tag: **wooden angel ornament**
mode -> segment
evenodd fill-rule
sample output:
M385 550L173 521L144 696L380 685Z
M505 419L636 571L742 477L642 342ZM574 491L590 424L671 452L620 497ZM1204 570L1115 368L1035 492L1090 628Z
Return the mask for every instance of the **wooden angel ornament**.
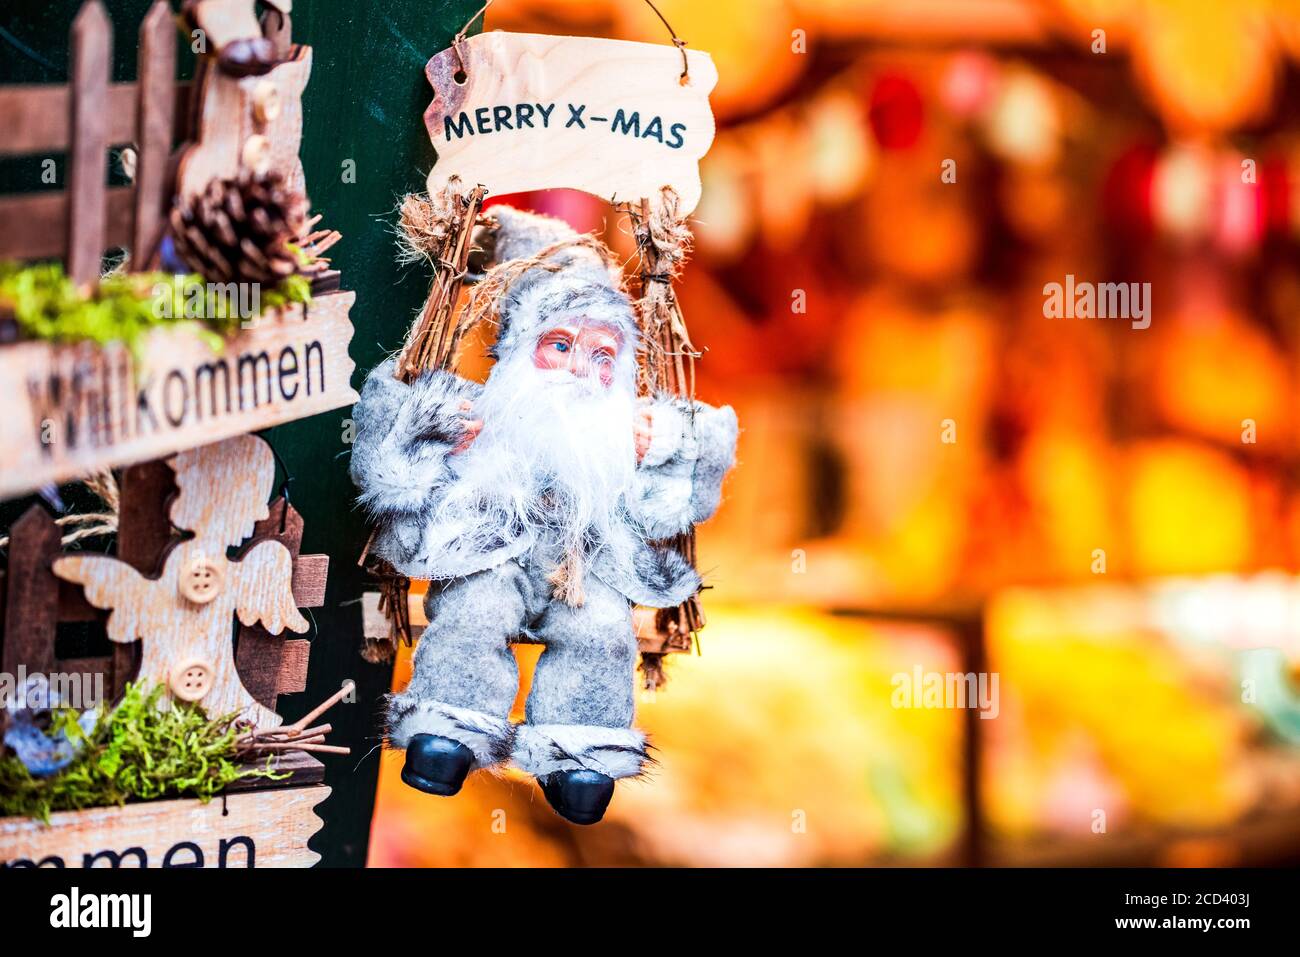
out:
M194 533L168 550L159 577L148 578L117 558L95 555L66 556L55 561L54 572L60 578L83 585L87 600L96 608L112 610L107 623L108 637L118 643L142 641L142 657L138 681L165 684L174 699L198 703L212 716L236 712L259 728L278 727L283 719L253 699L237 676L232 633L234 618L247 627L261 624L272 636L287 630L303 634L309 627L296 605L292 589L293 561L289 551L278 541L262 541L232 560L226 552L253 534L255 524L268 516L267 502L274 482L275 464L270 447L254 436L241 436L177 454L170 461L179 491L170 508L171 521L180 530Z

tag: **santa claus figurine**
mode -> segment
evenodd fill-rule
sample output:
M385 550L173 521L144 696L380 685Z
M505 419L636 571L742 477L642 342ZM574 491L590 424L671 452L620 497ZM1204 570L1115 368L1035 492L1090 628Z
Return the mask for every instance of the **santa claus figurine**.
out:
M350 471L378 531L373 550L406 576L431 580L426 605L429 624L415 652L413 679L388 705L388 742L407 751L402 779L413 788L443 796L457 794L469 772L511 763L536 777L552 807L572 823L591 824L601 820L618 779L639 775L650 761L645 734L633 728L636 644L631 607L673 608L699 590L698 574L665 540L710 517L718 506L722 481L733 462L738 424L733 410L668 396L637 400L638 325L629 299L604 261L587 247L565 247L518 277L502 296L494 368L482 386L445 371L427 371L409 385L394 379L394 359L371 372L355 410L356 436ZM497 206L496 261L524 259L576 234L560 221ZM519 684L512 642L544 643L521 725L508 720Z

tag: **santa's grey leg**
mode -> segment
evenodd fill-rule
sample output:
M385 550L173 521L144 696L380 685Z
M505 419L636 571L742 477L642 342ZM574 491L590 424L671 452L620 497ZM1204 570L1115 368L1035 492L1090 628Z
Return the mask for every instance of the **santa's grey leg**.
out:
M391 697L388 710L389 743L405 750L413 735L428 734L447 738L465 745L474 753L474 768L486 768L501 763L511 755L514 730L507 717L518 690L517 664L509 644L518 637L525 619L530 584L518 565L510 563L441 585L432 585L426 603L429 622L416 648L412 680L404 691Z
M559 771L587 769L618 779L640 774L649 760L645 735L631 728L634 714L633 685L637 648L629 600L590 575L586 576L584 604L576 607L552 600L533 631L547 645L536 667L527 704L527 722L518 728L513 759L516 765L539 778Z

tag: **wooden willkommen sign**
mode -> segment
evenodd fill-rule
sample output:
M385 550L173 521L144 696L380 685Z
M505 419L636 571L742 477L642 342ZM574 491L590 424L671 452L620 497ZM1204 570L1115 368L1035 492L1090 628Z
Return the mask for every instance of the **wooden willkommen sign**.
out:
M330 795L331 788L321 785L302 788L277 788L230 794L204 803L191 799L147 802L53 814L48 825L32 818L0 818L0 868L47 867L59 868L166 867L244 868L257 867L313 867L321 856L307 848L308 841L323 825L313 809Z
M347 348L354 331L347 315L356 295L349 292L316 297L306 311L298 304L262 316L216 351L193 331L181 328L158 330L147 337L138 368L125 346L84 344L57 346L42 342L18 343L0 350L0 445L7 451L0 472L0 497L12 497L48 483L73 479L96 469L135 463L352 404L359 398L349 383L354 367Z
M680 214L690 214L702 193L697 163L711 146L716 130L707 97L717 82L717 70L707 53L687 50L688 76L682 83L682 53L673 46L591 38L493 32L472 37L430 59L425 70L435 94L424 120L439 157L428 179L429 192L436 195L453 175L466 184L482 184L495 195L555 188L577 188L615 203L657 197L664 186L672 186L680 198Z

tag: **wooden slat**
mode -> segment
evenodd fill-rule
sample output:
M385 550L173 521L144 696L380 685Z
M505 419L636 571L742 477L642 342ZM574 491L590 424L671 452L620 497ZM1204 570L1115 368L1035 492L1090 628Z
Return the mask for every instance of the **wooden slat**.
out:
M69 146L70 94L67 85L14 85L0 87L0 128L5 134L0 140L0 157L60 152ZM138 85L131 82L111 84L108 90L108 141L111 146L134 142L137 134ZM189 109L190 83L173 83L172 112L175 118L174 138L183 138Z
M32 260L63 257L68 253L68 235L65 227L69 196L61 191L0 197L0 259ZM107 219L104 248L129 245L131 217L134 203L134 189L130 187L116 187L107 191Z
M32 260L64 256L67 250L66 211L68 198L63 191L0 197L0 259Z
M276 685L277 695L299 693L305 690L309 663L311 641L306 639L290 639L282 642L283 650Z
M127 467L123 470L120 482L120 509L117 557L130 564L144 576L154 578L161 572L165 555L173 539L173 531L168 512L169 505L177 490L174 470L161 459Z
M5 673L13 675L21 664L30 673L50 674L55 671L54 646L58 600L58 580L51 571L51 562L61 548L59 529L43 507L34 504L13 525L8 549L9 563L6 578L5 631L0 666Z
M57 662L57 671L61 674L73 674L91 677L98 675L110 676L113 666L113 658L109 656L86 658L60 658Z
M239 631L239 641L235 660L240 679L249 695L270 710L275 711L286 640L284 636L272 636L260 625L250 627L241 625ZM279 541L296 561L300 548L304 525L301 515L281 497L271 504L267 518L256 524L252 535L242 550L246 551L259 541L268 539Z
M90 284L98 279L105 245L106 189L108 130L108 85L111 62L111 23L101 0L87 0L74 20L71 33L72 87L70 121L74 139L69 148L70 161L67 220L68 240L67 273L77 284Z
M61 623L72 622L89 622L101 617L102 613L96 609L85 599L84 591L80 585L59 580L57 621Z
M324 554L299 555L294 565L292 586L296 603L300 607L319 607L324 604L329 565L329 556Z
M145 576L154 577L161 571L165 556L173 540L172 526L167 511L171 498L176 493L175 472L163 461L157 460L129 467L122 472L120 483L120 505L117 556ZM115 644L113 649L112 694L115 698L124 691L127 682L137 675L142 652L141 642L128 644Z
M0 127L6 131L0 146L0 155L14 155L62 151L69 146L71 112L69 87L65 85L22 85L3 88L0 92ZM108 139L110 143L126 143L134 140L137 111L135 82L110 85L107 96Z
M176 65L174 25L167 0L156 0L143 21L139 32L140 50L138 57L138 132L135 139L138 154L135 185L136 192L131 244L131 270L146 271L155 262L163 230L167 201L165 194L168 162L171 153L175 102L173 93Z

